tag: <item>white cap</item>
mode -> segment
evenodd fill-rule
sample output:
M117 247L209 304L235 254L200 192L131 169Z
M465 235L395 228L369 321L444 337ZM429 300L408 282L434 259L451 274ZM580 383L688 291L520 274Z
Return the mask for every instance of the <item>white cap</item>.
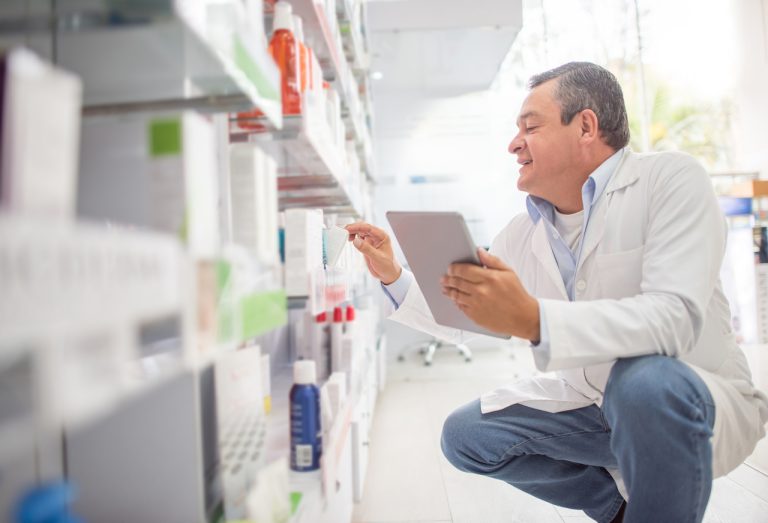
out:
M293 371L295 384L316 384L316 363L312 360L299 360L294 363Z
M299 41L304 42L303 25L302 18L295 14L292 15L293 25L293 29L294 35Z
M275 3L274 9L273 28L273 32L283 28L293 32L292 5L285 1L279 1Z

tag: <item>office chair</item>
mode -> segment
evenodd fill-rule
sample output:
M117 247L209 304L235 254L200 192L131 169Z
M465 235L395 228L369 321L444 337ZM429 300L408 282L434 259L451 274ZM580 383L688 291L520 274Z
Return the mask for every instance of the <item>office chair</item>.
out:
M434 337L431 340L419 343L416 347L418 348L420 354L424 354L424 366L431 366L436 351L438 348L442 348L454 346L464 358L466 362L471 362L472 358L472 354L468 346L462 343L456 344L446 342ZM412 345L406 346L399 352L397 359L401 362L405 360L405 352L415 347Z

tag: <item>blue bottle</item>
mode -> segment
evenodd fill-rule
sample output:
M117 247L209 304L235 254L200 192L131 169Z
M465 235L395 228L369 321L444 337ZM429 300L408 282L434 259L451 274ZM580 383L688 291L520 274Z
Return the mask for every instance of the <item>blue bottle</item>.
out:
M316 371L315 362L311 360L301 360L294 363L294 384L290 391L290 464L292 470L302 472L318 470L320 466L320 459L322 452L322 438L319 389L316 384Z

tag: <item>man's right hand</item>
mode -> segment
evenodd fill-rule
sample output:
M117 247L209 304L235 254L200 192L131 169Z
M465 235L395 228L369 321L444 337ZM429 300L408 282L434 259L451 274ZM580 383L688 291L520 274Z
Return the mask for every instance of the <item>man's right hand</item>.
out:
M370 273L385 285L389 285L398 279L402 271L402 267L395 258L390 237L385 231L381 229L364 222L358 222L345 226L350 235L349 239L364 256Z

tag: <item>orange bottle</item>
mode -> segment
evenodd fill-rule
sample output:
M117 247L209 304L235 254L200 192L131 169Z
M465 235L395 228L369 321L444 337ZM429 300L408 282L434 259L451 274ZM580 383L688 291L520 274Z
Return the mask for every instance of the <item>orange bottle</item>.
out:
M283 1L278 1L275 5L274 28L272 38L269 45L269 51L277 64L281 74L281 90L284 115L301 114L300 74L299 65L299 52L293 30L292 9L291 5Z
M295 115L301 113L301 82L299 66L299 47L293 32L292 8L290 4L284 1L279 1L274 4L273 34L268 47L268 51L275 61L280 71L281 81L282 111L284 115ZM241 112L237 114L238 124L241 128L251 130L263 130L264 126L252 119L264 116L261 110L255 109L247 112Z

